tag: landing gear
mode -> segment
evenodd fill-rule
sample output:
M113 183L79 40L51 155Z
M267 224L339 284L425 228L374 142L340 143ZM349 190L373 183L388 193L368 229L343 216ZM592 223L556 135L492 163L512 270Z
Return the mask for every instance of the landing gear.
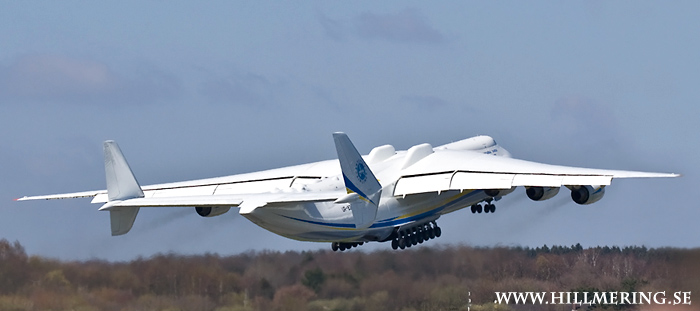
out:
M432 222L406 228L393 234L394 237L391 241L391 246L393 250L409 248L427 241L441 236L441 228L437 226L436 222L432 220ZM333 242L330 248L334 251L344 251L365 244L362 242Z
M343 251L351 249L351 248L360 246L364 244L364 242L354 242L350 243L340 242L333 242L331 245L332 250L335 251Z
M475 204L471 206L471 209L472 213L482 213L482 211L486 213L493 213L497 210L495 205L491 203L493 201L489 199L490 200L486 200L486 204L482 205L480 204Z
M416 245L437 237L441 236L441 230L434 221L431 223L425 224L399 231L397 237L392 240L392 250L409 248Z

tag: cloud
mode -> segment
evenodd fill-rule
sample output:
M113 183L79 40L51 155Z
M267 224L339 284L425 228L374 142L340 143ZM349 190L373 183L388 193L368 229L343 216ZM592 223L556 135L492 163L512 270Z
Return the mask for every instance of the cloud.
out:
M570 96L561 98L555 101L551 111L551 118L561 130L568 134L575 135L589 133L589 135L606 134L608 135L617 133L616 126L616 121L612 111L605 106L601 105L589 98L581 96Z
M231 72L228 76L220 78L213 78L203 83L200 89L200 93L213 103L227 103L248 106L252 106L267 105L273 103L278 85L272 82L264 76L252 73Z
M437 44L445 41L444 36L438 31L427 23L424 17L415 10L411 9L407 9L394 14L376 14L369 12L362 13L356 18L355 23L356 28L360 36L367 39L378 39L402 43L422 43Z
M340 21L332 19L323 14L317 14L317 19L321 25L323 29L326 36L332 39L337 41L341 41L345 39L347 34L346 33L346 27L344 23Z
M0 67L0 99L13 102L71 103L82 104L117 103L145 103L164 98L169 98L178 93L180 88L177 80L171 76L155 68L142 67L139 78L128 79L119 75L113 71L105 64L97 61L58 55L31 55L18 58L7 67Z
M400 101L402 103L413 106L421 110L432 111L438 109L445 109L450 104L442 99L437 97L431 96L405 95L406 96L401 96Z
M614 157L615 153L612 150L623 150L630 147L628 144L629 138L625 136L619 127L618 121L610 107L601 104L592 99L582 96L569 96L558 99L554 102L551 111L552 128L573 144L583 147L594 148L595 150L607 150L607 157ZM601 157L605 154L601 151L596 154Z

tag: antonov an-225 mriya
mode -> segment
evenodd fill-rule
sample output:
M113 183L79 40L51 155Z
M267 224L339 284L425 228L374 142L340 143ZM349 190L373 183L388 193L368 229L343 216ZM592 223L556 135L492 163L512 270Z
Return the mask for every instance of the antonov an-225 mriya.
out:
M332 242L332 250L346 250L370 241L391 242L392 248L403 249L440 236L442 231L435 222L443 215L468 207L475 213L493 213L497 209L493 203L523 185L529 198L538 201L550 199L564 186L570 190L573 201L579 204L590 204L599 201L613 178L636 178L677 177L677 174L592 169L551 165L514 159L489 136L478 136L436 147L426 144L416 145L405 151L396 151L392 145L377 146L366 156L361 156L345 133L333 133L338 159L231 176L146 186L139 186L118 145L113 141L104 142L104 153L107 190L18 198L18 201L92 197L92 203L104 204L99 210L110 212L112 236L125 234L131 229L140 207L193 207L200 216L211 217L223 214L237 206L241 215L263 228L285 237L301 241Z

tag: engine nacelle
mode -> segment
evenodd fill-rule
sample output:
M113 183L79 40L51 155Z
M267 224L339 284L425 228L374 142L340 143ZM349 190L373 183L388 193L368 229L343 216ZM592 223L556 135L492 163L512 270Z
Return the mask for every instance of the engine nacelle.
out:
M212 217L221 215L229 211L231 207L229 206L216 206L214 207L208 206L206 207L195 207L197 214L203 217Z
M515 190L515 187L513 187L509 189L490 189L484 190L484 193L489 196L492 197L496 198L497 197L501 197L511 193Z
M571 196L574 202L583 205L591 204L596 202L600 200L604 196L605 190L605 186L576 186L571 188Z
M557 195L560 189L559 187L534 187L526 187L526 193L529 198L534 201L543 201L551 198Z

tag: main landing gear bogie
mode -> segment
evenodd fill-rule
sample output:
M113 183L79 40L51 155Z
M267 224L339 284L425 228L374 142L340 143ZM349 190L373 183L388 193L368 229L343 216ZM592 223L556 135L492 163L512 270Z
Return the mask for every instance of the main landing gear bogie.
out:
M403 249L423 243L425 241L436 238L441 236L441 230L434 221L430 224L426 224L415 227L409 228L398 232L398 236L392 240L392 249Z
M393 250L400 249L410 248L410 247L441 236L442 231L440 227L439 228L434 220L430 223L427 223L420 225L403 229L395 233L391 243ZM330 245L333 251L344 251L364 244L364 242L334 242Z
M477 203L477 204L472 205L471 208L472 213L483 213L481 212L490 213L495 213L496 209L495 205L491 203L491 200L488 200L482 207L482 205Z
M360 246L364 244L364 242L354 242L350 243L344 242L333 242L331 246L332 250L335 251L343 251L351 249L351 248Z

